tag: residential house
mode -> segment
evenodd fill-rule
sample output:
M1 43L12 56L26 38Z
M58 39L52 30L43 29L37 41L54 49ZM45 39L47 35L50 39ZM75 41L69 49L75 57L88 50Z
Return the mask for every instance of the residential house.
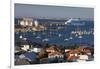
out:
M21 50L26 51L28 51L30 48L30 43L26 40L20 40L19 42L21 49Z
M28 51L30 48L29 44L23 44L22 43L21 48L23 51Z
M61 52L61 49L53 45L46 49L46 52L50 53L57 52L55 51Z
M63 56L61 49L55 46L50 46L50 47L46 49L46 51L48 54L48 58L64 58L64 54Z
M86 61L89 60L89 56L87 55L79 55L79 57L77 61L80 62Z
M72 50L68 51L67 54L67 60L70 61L85 61L89 60L89 56L91 56L91 52L89 48L85 47L79 47L79 48Z
M41 52L42 48L38 47L33 47L35 48L29 49L32 51L36 53L37 53Z
M41 51L43 48L41 44L36 43L32 43L31 48L30 46L30 51L33 52L37 53L41 52Z
M70 51L70 49L65 49L65 53Z
M15 60L15 65L29 65L30 63L25 59L20 59L16 61Z
M68 61L78 61L76 60L80 57L78 55L81 53L77 50L71 50L65 54L67 54L67 56L66 57Z
M64 55L62 53L58 52L53 52L48 54L48 58L52 59L55 58L53 59L58 58L64 58Z
M83 46L79 47L78 50L79 50L85 54L90 56L91 54L91 48Z
M19 59L24 59L31 63L34 62L38 61L37 60L37 54L34 52L26 52L26 53L19 55Z

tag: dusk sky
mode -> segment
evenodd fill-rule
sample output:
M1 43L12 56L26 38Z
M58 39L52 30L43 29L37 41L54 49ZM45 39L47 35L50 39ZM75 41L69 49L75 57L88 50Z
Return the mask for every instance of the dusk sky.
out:
M22 4L15 4L15 17L43 17L58 18L63 18L67 17L78 18L94 18L94 9L93 8L89 8L75 7L69 7L65 6L67 7L59 6L52 6L40 5L36 5Z

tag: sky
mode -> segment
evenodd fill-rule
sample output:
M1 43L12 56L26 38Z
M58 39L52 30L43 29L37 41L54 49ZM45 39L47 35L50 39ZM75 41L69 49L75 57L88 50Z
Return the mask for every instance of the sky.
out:
M34 5L28 4L15 4L15 10L14 14L15 12L15 17L41 17L56 18L64 18L68 17L73 18L94 18L94 9L92 8L79 7L75 7L61 6L55 6L41 5L36 5L32 4Z

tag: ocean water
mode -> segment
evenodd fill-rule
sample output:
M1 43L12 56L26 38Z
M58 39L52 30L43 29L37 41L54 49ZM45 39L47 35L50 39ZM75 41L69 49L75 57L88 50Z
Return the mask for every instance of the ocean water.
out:
M64 24L66 20L56 20L42 19L38 19L36 20L40 23L39 24L47 25L47 30L43 31L39 31L25 32L24 33L20 32L15 33L15 41L17 41L21 39L19 38L21 34L24 38L27 38L27 41L34 42L42 44L46 43L51 44L63 45L66 46L76 44L86 44L93 45L94 43L94 33L93 35L94 29L94 21L92 20L82 20L74 21L66 25L59 26L58 24L58 26L54 25L50 26L50 23L56 23L58 22L60 24ZM92 31L92 33L90 34L76 35L78 34L72 34L72 31L86 31L88 32ZM53 29L57 28L59 27L64 29L58 30L50 30ZM78 37L82 36L81 37L81 38Z

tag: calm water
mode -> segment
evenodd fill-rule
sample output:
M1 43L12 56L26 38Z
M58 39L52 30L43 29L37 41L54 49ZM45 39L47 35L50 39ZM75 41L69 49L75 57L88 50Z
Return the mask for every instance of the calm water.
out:
M47 25L47 30L39 32L34 32L36 31L30 32L29 32L21 33L23 32L15 33L15 39L16 41L21 39L19 37L21 34L25 39L26 37L28 41L35 42L42 44L45 43L54 44L67 46L73 44L81 44L79 43L87 44L93 44L94 42L94 35L92 34L86 35L82 35L81 34L82 38L79 38L79 34L78 36L75 36L75 34L71 34L72 31L91 31L91 29L93 33L94 26L94 22L89 20L84 20L74 21L67 25L57 26L54 25L50 26L51 21L52 22L56 23L58 22L62 24L67 20L56 20L42 19L38 19L38 21L40 24ZM57 27L61 27L64 29L60 30L50 30L52 29L59 28Z

